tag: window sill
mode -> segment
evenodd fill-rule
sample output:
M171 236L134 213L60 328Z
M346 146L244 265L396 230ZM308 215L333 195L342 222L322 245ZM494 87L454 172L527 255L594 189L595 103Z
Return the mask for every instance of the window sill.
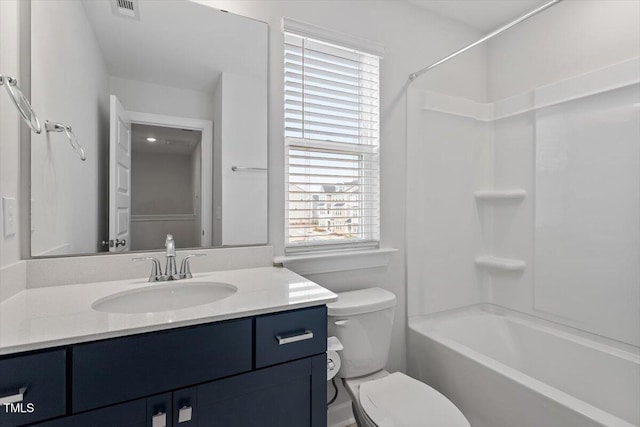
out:
M301 255L278 256L274 258L274 264L281 264L285 267L299 274L304 275L346 271L373 268L384 267L388 266L392 254L399 250L391 248L383 248L379 249L374 249L350 251L339 251L307 254Z

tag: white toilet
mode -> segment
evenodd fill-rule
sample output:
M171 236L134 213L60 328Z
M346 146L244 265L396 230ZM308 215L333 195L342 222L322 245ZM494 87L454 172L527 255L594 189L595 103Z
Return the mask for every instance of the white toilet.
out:
M328 304L329 335L337 336L345 348L339 353L342 363L338 374L351 397L355 416L359 427L470 427L469 422L454 404L441 394L429 386L402 373L389 373L383 369L387 361L396 302L395 295L383 289L372 288L340 293L338 301Z

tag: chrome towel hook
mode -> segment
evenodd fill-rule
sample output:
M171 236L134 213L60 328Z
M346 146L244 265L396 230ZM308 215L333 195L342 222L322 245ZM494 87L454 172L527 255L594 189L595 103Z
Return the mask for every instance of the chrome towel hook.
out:
M36 134L40 134L42 130L40 122L30 103L17 84L17 80L12 77L0 74L0 85L5 87L9 96L25 122Z
M86 161L86 157L84 149L77 139L70 126L58 123L51 122L47 120L45 122L45 128L47 132L65 132L66 135L70 142L72 147L76 152L79 156L82 161Z

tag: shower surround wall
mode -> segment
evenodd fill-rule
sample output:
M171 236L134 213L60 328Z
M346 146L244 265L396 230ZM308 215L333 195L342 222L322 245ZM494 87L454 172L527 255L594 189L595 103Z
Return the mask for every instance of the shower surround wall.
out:
M479 302L491 302L636 346L640 345L640 119L640 57L625 62L496 102L486 104L429 92L411 91L409 98L410 117L409 140L424 142L409 144L409 172L408 225L413 232L408 233L409 316L431 313ZM477 191L508 190L501 198L486 198ZM485 256L497 257L498 266L486 266L479 261Z
M640 153L639 96L632 82L640 79L640 3L624 1L588 1L563 2L501 35L488 44L488 102L484 103L410 89L408 99L408 187L407 208L408 306L409 316L423 315L480 302L489 302L635 345L640 345L640 223ZM525 271L493 272L474 266L474 257L489 254L525 262ZM490 202L474 201L473 190L526 189L525 198ZM564 173L548 169L565 161Z
M508 232L505 228L494 230L495 242L501 241L506 247L517 242L535 242L535 246L522 249L521 255L529 266L521 277L494 277L491 286L492 302L520 311L540 316L639 346L640 342L640 284L639 178L638 173L640 123L638 117L640 99L632 87L595 94L598 88L612 87L619 75L603 72L600 81L592 81L592 96L539 110L536 117L536 152L523 153L529 145L518 148L515 143L496 138L495 180L501 186L513 185L517 182L536 190L535 197L524 201L522 214ZM561 2L548 13L514 28L510 34L495 39L488 48L488 96L494 101L640 57L640 3L632 1L587 1ZM553 157L567 163L563 172L549 170L547 147L557 147ZM637 79L640 73L640 65L631 61L627 73ZM586 80L574 79L576 90L589 84ZM558 223L561 234L555 233L550 219ZM547 95L561 95L557 89L549 88ZM561 251L552 263L551 250ZM553 135L561 136L561 140L551 140Z

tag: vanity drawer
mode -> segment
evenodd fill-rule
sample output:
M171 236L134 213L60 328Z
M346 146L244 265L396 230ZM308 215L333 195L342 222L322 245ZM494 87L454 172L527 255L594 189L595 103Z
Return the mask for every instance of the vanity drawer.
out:
M268 366L321 353L326 352L327 336L327 312L326 305L287 312L256 317L255 342L255 358L256 368Z
M252 350L252 319L237 320L121 338L71 347L72 357L71 367L72 387L71 406L74 413L183 387L251 370Z
M66 350L60 350L0 360L0 402L9 404L0 404L0 426L7 427L20 425L50 418L64 414L66 410Z

